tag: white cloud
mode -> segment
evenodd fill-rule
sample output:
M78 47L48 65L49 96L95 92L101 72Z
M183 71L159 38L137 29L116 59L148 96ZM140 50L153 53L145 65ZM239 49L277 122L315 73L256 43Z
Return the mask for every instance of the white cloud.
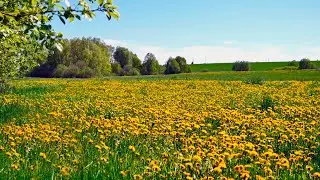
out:
M106 43L115 46L123 46L128 48L139 56L143 60L145 55L149 52L154 53L158 60L159 60L160 64L164 64L169 57L182 56L187 58L188 63L194 62L195 63L214 63L233 62L239 60L245 60L253 62L260 61L289 61L294 59L298 60L307 56L308 58L313 59L320 59L320 47L308 48L306 47L293 49L289 49L285 46L263 45L240 46L239 43L236 48L235 45L231 46L227 46L225 42L223 45L203 46L190 46L178 48L171 48L156 46L151 46L141 45L134 43L129 43L121 41L115 40L105 40Z

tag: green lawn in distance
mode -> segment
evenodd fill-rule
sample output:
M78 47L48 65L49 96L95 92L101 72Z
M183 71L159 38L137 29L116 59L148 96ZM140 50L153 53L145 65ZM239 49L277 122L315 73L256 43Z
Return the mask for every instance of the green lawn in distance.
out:
M192 72L211 72L228 71L232 71L232 64L234 63L215 63L211 64L195 64L191 65L191 68ZM275 69L284 67L288 65L288 62L251 62L250 65L251 71L270 71ZM316 67L320 67L320 61L313 61L313 65L314 63Z

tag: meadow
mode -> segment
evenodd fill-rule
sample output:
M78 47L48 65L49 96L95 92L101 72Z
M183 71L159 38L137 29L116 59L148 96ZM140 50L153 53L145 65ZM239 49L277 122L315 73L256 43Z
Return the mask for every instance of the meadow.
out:
M255 84L240 80L234 81L197 79L185 79L183 74L181 79L129 79L125 77L121 79L102 79L82 80L60 79L26 79L10 81L12 90L0 95L0 179L148 179L259 179L320 179L320 81L305 81L267 81L262 84Z
M194 64L190 66L193 73L194 72L212 72L227 71L231 71L233 63L214 63L212 64ZM275 70L279 68L283 68L286 66L288 66L288 62L251 62L250 65L251 70L254 71L270 71ZM312 62L316 67L320 67L320 61L312 61Z
M153 81L164 80L209 80L232 81L248 81L252 80L271 81L286 81L290 80L301 81L320 81L320 70L293 70L289 71L281 70L276 71L258 71L236 72L231 71L221 72L206 72L184 73L180 74L160 75L136 76L109 76L104 79L111 80L129 81L136 80L149 80Z

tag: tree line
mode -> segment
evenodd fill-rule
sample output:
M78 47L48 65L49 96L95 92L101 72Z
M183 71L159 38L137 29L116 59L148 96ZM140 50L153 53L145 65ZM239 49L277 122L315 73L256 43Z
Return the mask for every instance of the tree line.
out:
M165 65L160 65L155 55L151 53L148 53L142 62L138 56L127 48L123 47L117 47L115 48L105 43L100 38L75 38L68 40L66 39L61 43L62 47L60 50L57 48L53 48L51 52L43 63L34 69L28 74L33 77L60 78L85 78L106 76L111 75L124 76L147 75L168 74L189 73L191 70L185 58L178 56L174 58L170 57Z

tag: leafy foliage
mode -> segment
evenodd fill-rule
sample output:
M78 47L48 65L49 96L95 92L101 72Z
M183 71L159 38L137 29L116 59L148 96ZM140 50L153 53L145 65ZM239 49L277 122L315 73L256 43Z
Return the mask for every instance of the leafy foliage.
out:
M296 66L287 66L283 67L276 68L273 70L296 70L300 69Z
M77 39L64 40L63 45L63 49L61 52L54 48L54 53L49 56L46 63L42 64L40 67L36 68L31 72L31 76L42 77L65 77L70 78L74 77L81 78L85 78L97 76L102 76L109 75L111 72L110 56L109 46L104 43L99 39L95 38L84 38L80 39L76 38Z
M245 61L238 61L234 63L232 69L234 71L249 71L250 69L250 67L249 62Z
M113 55L114 60L112 72L116 75L131 75L129 76L135 75L139 75L142 68L141 60L140 60L138 56L126 48L122 47L117 47ZM120 68L119 66L120 64Z
M121 65L121 69L122 68L127 65L132 65L132 60L130 51L126 48L122 47L117 47L113 55L115 61Z
M302 59L299 63L299 69L314 69L315 67L309 59L306 58Z
M298 67L299 65L299 63L295 60L288 62L288 65L286 66L293 66Z
M181 71L179 64L176 59L172 58L169 58L169 59L166 64L166 69L165 74L179 74Z
M118 76L122 75L122 69L120 64L116 62L117 63L112 63L112 73L116 74L114 75L120 75Z
M166 67L165 74L173 74L186 73L190 73L191 71L190 66L187 64L186 59L180 56L175 57L177 58L172 58L170 57L166 64Z
M81 16L91 19L94 17L96 12L104 12L108 19L114 18L119 20L119 14L116 9L118 8L112 4L112 0L97 0L80 0L72 6L69 1L55 0L11 0L9 1L0 1L0 77L1 81L10 78L22 75L29 70L38 65L40 60L47 54L47 48L50 49L54 46L58 49L62 50L62 46L59 43L62 38L62 33L55 33L51 24L52 20L56 17L60 19L65 25L66 21L72 22L76 19L81 20Z
M155 54L149 53L145 56L144 63L143 61L142 67L141 74L146 75L154 75L159 74L160 70L160 66L158 62L158 61L154 55Z

